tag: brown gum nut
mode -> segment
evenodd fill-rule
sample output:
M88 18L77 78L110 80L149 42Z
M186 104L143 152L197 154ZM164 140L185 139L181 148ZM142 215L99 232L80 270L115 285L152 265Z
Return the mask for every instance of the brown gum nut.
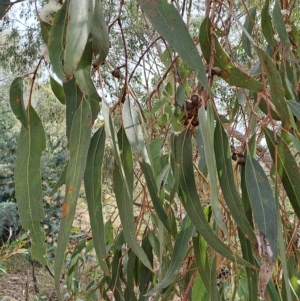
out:
M199 108L195 107L191 110L191 114L194 116L198 116L198 109Z
M194 106L191 100L187 100L185 106L186 106L186 110L188 110L188 111L192 110Z
M194 105L194 106L198 106L199 102L200 104L200 99L198 95L192 95L191 100Z

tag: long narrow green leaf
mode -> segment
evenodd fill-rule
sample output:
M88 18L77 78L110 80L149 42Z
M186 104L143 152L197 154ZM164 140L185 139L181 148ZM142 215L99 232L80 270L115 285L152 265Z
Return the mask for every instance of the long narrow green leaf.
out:
M229 85L233 85L253 91L257 92L263 89L263 85L259 82L254 79L254 78L243 72L235 66L233 64L229 56L225 52L219 43L215 36L215 53L214 66L220 68L222 72L221 76ZM202 52L205 59L208 63L210 62L211 50L211 37L210 33L211 27L211 23L209 18L205 18L201 24L200 29L199 36L199 40Z
M294 101L288 101L287 103L293 115L299 120L300 120L300 104L298 102Z
M276 66L273 62L270 56L258 47L254 46L261 63L267 76L268 82L270 86L271 94L272 101L277 111L277 114L282 117L284 125L290 124L289 119L290 118L286 101L285 100L285 90L278 70Z
M38 116L32 107L30 105L27 110L28 129L26 129L22 126L17 146L17 155L14 174L15 176L15 190L21 222L24 229L31 231L29 232L31 239L31 252L32 258L37 259L42 265L46 264L45 253L46 255L46 249L44 244L45 238L45 234L41 230L40 222L44 217L44 213L42 205L42 191L41 182L40 157L46 146L45 133L41 122Z
M273 10L273 22L278 33L280 39L282 43L288 46L290 45L289 38L286 29L285 24L283 18L283 16L281 12L281 8L278 0L275 0L275 4Z
M188 242L192 235L194 230L194 226L191 221L187 216L183 222L181 230L177 237L175 242L173 255L172 259L171 264L164 277L154 288L147 292L146 296L150 296L156 293L170 285L174 279L176 271L180 268L185 257L189 247Z
M245 177L247 189L252 208L253 217L259 231L261 231L267 238L271 248L273 254L273 258L277 258L277 218L276 205L274 197L267 177L262 167L255 159L250 156L249 152L247 152L246 156Z
M248 288L247 290L248 296L248 301L257 301L258 299L258 274L256 270L252 268L246 267L246 272ZM254 256L251 243L250 242L244 235L240 230L238 230L238 234L241 246L243 257L243 258L249 262L254 266L256 266L256 262Z
M123 107L122 114L122 118L124 126L125 131L130 144L135 152L136 152L142 156L144 162L150 164L150 160L146 146L142 129L139 119L134 107L133 107L131 103L131 99L128 97L125 102Z
M73 79L65 83L63 83L63 87L66 99L66 134L69 141L69 139L70 133L73 121L74 116L81 102L82 98L82 94L78 87L77 87L74 77Z
M66 32L66 38L64 56L64 72L67 79L71 79L74 73L83 53L91 30L95 6L95 0L69 0L68 11L67 25Z
M140 247L135 238L134 214L133 209L133 162L131 148L123 128L122 127L118 133L118 138L119 148L121 155L122 165L124 169L124 173L125 177L123 177L119 165L115 162L115 167L113 171L113 176L114 190L115 194L121 222L123 227L123 231L125 240L137 256L148 269L152 270L151 265L143 249ZM126 185L129 188L127 193ZM125 186L125 182L127 183Z
M223 217L220 210L219 206L218 195L217 180L216 169L217 171L216 163L214 155L214 148L213 144L214 130L213 126L209 126L209 124L213 124L213 115L211 110L209 108L207 115L204 106L199 109L198 113L200 124L199 124L203 140L205 154L206 164L208 171L208 175L211 194L212 211L215 219L220 228L221 228L228 238L228 232L226 227L223 222Z
M185 24L176 8L165 0L155 1L157 0L139 0L139 2L146 15L153 25L154 27L167 41L178 53L179 55L186 63L190 68L197 71L199 80L206 90L212 94L210 87L209 87L204 66L194 42L189 33Z
M255 242L256 238L254 232L247 219L242 204L240 196L237 191L235 184L234 176L233 172L231 154L229 143L227 135L220 121L217 118L214 139L214 148L217 168L219 179L223 194L224 198L237 225L244 234L248 237L250 241Z
M193 243L195 258L196 263L199 274L205 287L207 291L207 293L210 289L210 269L207 256L207 246L206 242L203 237L199 234L197 236L193 236Z
M192 147L191 138L188 130L186 130L177 135L172 134L171 139L171 144L173 160L176 161L172 164L172 168L178 169L179 175L179 197L188 215L198 231L204 238L214 249L225 257L233 261L235 261L243 265L249 266L250 264L242 259L234 255L230 250L219 238L210 226L203 211L197 190L194 175L192 156ZM173 170L173 174L177 172Z
M87 101L83 99L74 117L69 140L70 158L66 178L66 184L65 199L62 208L62 214L59 232L58 234L57 245L54 268L55 282L55 286L58 293L59 300L63 300L60 291L60 275L64 259L64 254L69 240L69 236L75 214L77 200L87 159L88 150L91 138L91 110Z
M269 128L264 128L264 131L268 147L270 151L271 156L274 162L278 161L277 162L277 171L280 176L282 182L297 217L300 218L300 187L299 183L300 175L298 164L295 159L289 148L282 138L276 135L277 142L275 139L275 133L268 129ZM275 146L277 143L277 153L275 150Z
M109 42L108 31L106 23L105 18L102 11L101 1L97 0L95 2L95 9L92 24L91 33L93 37L93 40L92 45L94 54L96 57L96 64L101 64L105 59L108 54L109 48Z
M68 5L70 0L66 0L60 10L57 11L54 18L53 24L50 31L49 35L48 44L49 56L53 71L59 79L63 81L65 80L65 76L63 71L62 58L63 53L64 49L65 30L67 15L67 11Z
M247 14L244 25L245 30L247 31L250 36L252 35L253 27L255 21L256 13L256 7L254 7L249 10L249 15ZM247 55L252 58L251 47L251 41L250 41L244 31L242 34L242 46L244 49Z
M105 141L106 137L104 127L100 127L97 131L92 137L87 160L86 169L84 175L84 183L89 214L93 238L94 247L97 255L98 261L104 273L108 275L109 271L106 263L104 259L106 255L106 246L104 223L103 219L102 204L102 164L104 155L105 145Z
M61 103L65 105L66 101L66 100L63 88L51 75L50 78L50 82L51 88L53 92L56 97Z
M276 45L276 41L274 39L274 30L272 24L271 18L269 14L269 0L266 0L261 12L261 24L262 32L265 38L270 46L273 47Z
M166 229L171 233L171 229L166 212L165 212L161 201L159 197L159 193L152 169L150 165L145 162L140 162L140 165L144 175L149 193L156 213Z
M85 48L79 63L76 69L75 74L76 83L77 83L81 91L86 95L93 101L97 102L101 102L102 100L97 91L93 82L91 78L91 74L92 52L92 41L88 40Z
M10 86L10 105L13 112L17 118L25 128L28 128L28 120L27 115L25 109L23 97L23 79L20 77L16 77L13 81Z
M0 20L2 19L8 10L11 4L10 0L1 0L0 3Z

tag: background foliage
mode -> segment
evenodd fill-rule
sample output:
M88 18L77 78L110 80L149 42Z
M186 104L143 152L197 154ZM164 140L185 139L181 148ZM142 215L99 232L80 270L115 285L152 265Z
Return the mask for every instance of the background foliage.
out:
M186 1L113 1L83 0L17 1L13 3L2 0L0 4L1 30L1 118L1 202L17 202L22 228L29 232L31 257L54 271L54 278L58 299L63 300L61 281L65 282L69 298L91 300L150 300L296 300L300 299L299 272L299 231L300 199L298 154L299 150L300 89L299 84L299 7L296 1ZM86 199L92 233L78 234L75 246L71 243L74 236L74 219L79 196ZM86 263L90 255L100 264L91 268L88 285L80 282L80 263ZM117 213L119 224L111 215L107 218L105 207L108 195ZM49 235L55 236L54 241L46 239Z

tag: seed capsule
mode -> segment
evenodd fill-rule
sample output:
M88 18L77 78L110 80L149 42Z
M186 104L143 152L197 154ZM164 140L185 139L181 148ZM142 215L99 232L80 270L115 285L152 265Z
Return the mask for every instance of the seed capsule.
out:
M194 106L198 106L199 102L200 104L200 99L198 95L192 95L191 100L194 105Z

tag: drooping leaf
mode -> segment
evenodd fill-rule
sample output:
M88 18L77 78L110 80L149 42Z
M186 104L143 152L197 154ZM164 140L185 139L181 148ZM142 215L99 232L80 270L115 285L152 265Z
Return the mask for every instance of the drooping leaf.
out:
M123 108L122 113L122 117L126 134L130 144L135 152L136 152L141 155L144 162L150 164L150 161L148 153L146 146L142 129L137 113L131 102L130 98L128 97L125 102Z
M94 247L97 255L98 261L104 273L108 275L109 271L106 263L104 259L106 254L106 248L105 233L103 217L102 206L102 164L104 155L105 145L105 139L106 137L104 127L100 127L97 131L92 137L87 160L86 169L84 175L84 183L89 214L93 238Z
M135 284L134 278L137 267L136 268L137 263L136 256L134 253L135 252L130 252L129 256L128 257L128 262L126 266L127 273L126 284L126 288L124 294L124 300L128 300L137 301L136 295L134 290Z
M1 0L0 3L0 20L2 19L8 10L10 6L11 3L10 0Z
M82 94L80 90L77 86L74 77L73 79L65 83L63 83L63 88L66 100L66 133L68 140L69 138L71 129L73 121L73 119L82 99Z
M262 167L254 158L250 156L248 150L246 154L245 176L246 184L248 193L252 208L253 217L259 231L263 233L267 238L271 248L273 254L273 258L277 258L277 216L276 205L274 197L267 177Z
M65 105L66 103L66 99L63 88L51 75L50 77L50 82L51 88L54 94L61 103Z
M218 41L216 36L214 42L215 49L214 66L221 69L221 78L225 80L229 85L233 85L253 91L257 92L263 89L263 85L259 82L254 79L254 78L243 72L232 63L230 58L223 49ZM211 38L210 34L211 26L211 22L209 18L205 18L201 24L200 29L199 36L199 40L202 52L205 59L208 63L210 62L211 50Z
M50 31L52 26L49 24L45 22L41 21L40 23L41 27L41 33L43 41L47 46L48 44L49 37Z
M66 34L66 38L64 56L64 72L67 79L71 79L75 71L83 53L91 30L95 6L95 0L70 0L68 7L68 12Z
M194 226L191 221L187 216L183 222L181 230L176 239L171 264L166 273L164 278L152 289L148 292L147 292L146 296L150 296L156 293L170 285L173 280L174 280L176 271L180 268L185 257L188 249L188 242L191 237L194 230Z
M281 8L279 3L278 0L275 0L275 4L273 10L273 22L274 24L280 39L282 43L288 46L290 45L289 38L286 29L285 24L283 18L283 16L281 12Z
M264 127L264 131L268 147L270 151L271 156L274 162L277 162L277 171L280 177L282 182L296 215L300 218L300 187L299 183L300 175L298 164L295 159L288 146L283 139L270 130ZM275 143L275 134L277 140ZM277 152L276 149L276 143L277 145Z
M127 98L124 104L122 112L122 117L125 131L130 144L134 151L141 155L142 159L140 162L141 167L145 177L147 186L151 197L152 202L158 216L168 231L170 231L170 226L168 222L168 218L163 208L162 202L159 197L158 189L154 175L154 170L151 163L147 148L145 142L143 132L137 113L131 103L129 98Z
M245 30L247 31L250 36L252 35L253 27L255 21L256 13L256 7L254 7L249 10L249 15L247 14L244 25ZM244 49L247 55L252 58L251 47L251 41L250 41L244 31L242 34L242 46Z
M22 225L25 230L29 230L29 234L31 238L31 252L32 258L37 260L44 265L46 264L45 253L46 255L46 248L44 244L45 238L45 234L41 230L40 224L44 216L44 212L42 204L42 186L40 166L40 161L41 155L46 146L46 142L44 130L41 121L33 108L30 105L27 109L28 129L22 126L17 146L17 155L14 174L15 176L15 187L16 197L18 205L18 209Z
M90 38L87 42L87 43L79 63L77 67L75 72L75 76L76 82L83 94L87 95L93 101L97 102L101 102L102 100L97 91L93 82L91 78L91 74L92 52L92 42Z
M234 255L220 239L210 226L203 211L197 190L195 181L193 168L192 147L191 138L188 130L186 130L177 135L172 134L171 139L171 145L173 162L172 167L174 174L179 173L179 192L178 190L179 197L189 217L192 221L198 231L211 246L218 252L229 259L244 265L249 265L249 263Z
M231 213L240 230L248 237L250 241L255 242L256 238L254 232L249 223L244 212L240 196L237 191L235 184L234 175L232 165L231 153L228 138L226 133L220 121L217 118L216 122L216 126L214 138L214 149L219 180L222 190L224 198Z
M211 194L212 211L215 219L220 228L222 229L226 236L228 236L227 229L223 222L223 219L219 205L220 206L218 199L217 174L216 173L217 170L216 165L216 161L214 155L214 143L213 139L214 135L214 131L213 122L214 116L211 109L212 109L210 103L208 106L207 115L204 106L199 109L198 114L200 122L199 126L201 131L203 142L205 154L206 164L208 171L208 176Z
M210 267L208 262L207 249L207 244L204 238L199 234L197 236L193 236L193 244L195 256L196 265L204 286L206 288L207 292L210 290Z
M96 64L101 64L105 59L108 53L109 49L109 42L108 31L105 19L102 10L101 1L97 0L95 2L95 9L92 24L91 33L93 37L92 45L94 54L96 57Z
M257 287L258 279L258 275L256 270L252 268L246 267L245 266L246 272L248 288L247 290L248 296L248 301L257 301L258 299L258 285ZM240 230L239 229L238 234L240 241L243 257L243 258L249 262L254 266L257 266L255 258L253 254L252 246L250 242Z
M277 114L282 117L282 122L283 120L284 125L288 125L290 116L289 115L287 104L285 100L285 90L278 70L276 66L273 62L270 56L262 50L256 46L254 46L255 49L266 74L270 86L271 94L271 98L274 105L277 111Z
M272 24L271 18L269 14L269 0L266 0L261 12L261 24L262 32L265 38L270 46L273 47L276 45L276 41L274 39L274 35L275 33Z
M23 97L23 79L20 77L16 77L11 84L10 89L10 105L13 112L17 118L25 128L28 128L28 120L27 115L25 111L25 109Z
M118 143L121 156L122 165L124 173L124 176L122 176L122 171L120 167L116 161L115 166L113 172L113 176L114 190L117 204L119 211L120 218L123 228L124 237L126 241L133 251L142 262L148 269L152 270L151 265L143 249L140 247L135 238L134 216L133 213L133 162L131 148L123 128L121 128L118 133Z
M293 115L299 120L300 120L300 104L298 102L294 101L288 101L287 103Z
M87 101L83 99L74 117L69 139L70 159L68 164L68 168L66 176L66 185L65 198L62 207L62 213L60 226L58 236L54 268L55 282L55 286L58 293L59 300L62 300L60 289L60 275L63 264L65 251L69 240L69 236L75 214L77 200L86 164L88 150L91 138L91 110Z
M153 0L138 0L142 9L155 28L177 52L180 56L190 68L198 72L198 78L201 83L208 92L212 93L208 83L204 66L197 49L187 29L186 25L183 21L182 18L176 8L165 0L161 0L157 1Z
M52 26L49 34L48 43L49 56L53 71L60 80L63 81L65 80L65 76L63 71L63 67L62 63L64 47L65 31L67 15L67 10L68 4L70 0L66 0L63 4L61 8L56 12Z

